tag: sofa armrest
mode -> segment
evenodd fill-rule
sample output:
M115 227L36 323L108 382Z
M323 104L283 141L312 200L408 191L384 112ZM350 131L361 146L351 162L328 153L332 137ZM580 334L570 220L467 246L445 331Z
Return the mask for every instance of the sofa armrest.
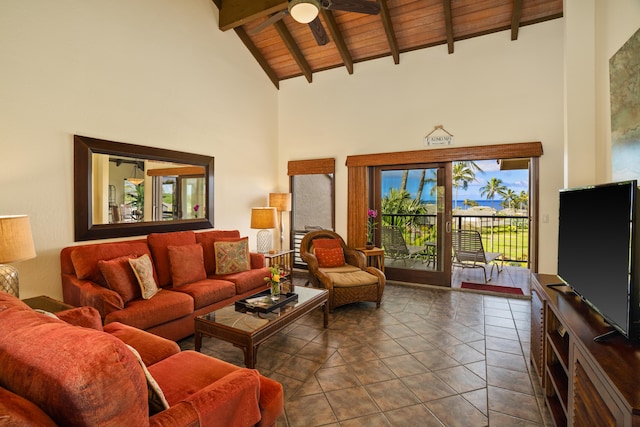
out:
M251 269L256 269L265 267L265 258L263 254L256 253L250 252L250 261Z
M55 313L58 318L72 325L95 329L99 331L103 331L102 319L101 319L99 311L93 307L87 306L65 310Z
M150 366L172 355L180 352L180 348L176 342L164 338L119 322L113 322L104 326L104 331L116 337L137 350L146 366Z
M184 400L192 405L199 415L201 427L219 427L237 425L255 425L260 421L261 417L259 405L260 383L258 371L251 369L240 369L229 373L220 379L195 393Z
M120 295L116 292L88 280L82 280L73 275L67 274L62 274L62 279L64 302L76 306L90 306L96 308L103 320L109 313L120 310L124 307L124 303Z

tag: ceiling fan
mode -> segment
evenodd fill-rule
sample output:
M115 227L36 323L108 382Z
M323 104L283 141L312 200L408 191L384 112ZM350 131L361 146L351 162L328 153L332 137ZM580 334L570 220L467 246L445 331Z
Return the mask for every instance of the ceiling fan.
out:
M374 15L380 13L380 6L377 1L363 0L289 0L288 8L276 13L272 15L265 21L248 31L249 35L254 35L283 18L288 14L297 22L309 25L311 31L315 38L317 43L321 46L327 44L329 39L318 15L321 8L328 10L344 11Z

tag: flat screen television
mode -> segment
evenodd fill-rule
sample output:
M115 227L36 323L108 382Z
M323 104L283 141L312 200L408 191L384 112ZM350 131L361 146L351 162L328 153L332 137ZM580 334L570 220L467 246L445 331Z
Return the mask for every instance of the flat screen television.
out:
M638 192L636 179L623 182L560 190L559 202L558 274L562 281L586 302L602 315L605 321L629 340L637 342L640 338L640 255L637 250L640 242L640 226L637 222L638 208Z

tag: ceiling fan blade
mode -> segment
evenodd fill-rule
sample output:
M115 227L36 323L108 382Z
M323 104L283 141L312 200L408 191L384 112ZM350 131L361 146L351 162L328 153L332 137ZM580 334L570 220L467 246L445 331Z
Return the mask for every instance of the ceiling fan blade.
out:
M322 46L328 43L329 39L318 15L313 21L309 22L308 25L318 45Z
M251 35L255 35L259 33L269 26L280 20L289 13L287 8L283 10L272 15L267 19L261 23L247 31L247 34Z
M325 9L360 13L374 15L378 14L380 11L380 5L376 1L362 0L321 0L321 6Z

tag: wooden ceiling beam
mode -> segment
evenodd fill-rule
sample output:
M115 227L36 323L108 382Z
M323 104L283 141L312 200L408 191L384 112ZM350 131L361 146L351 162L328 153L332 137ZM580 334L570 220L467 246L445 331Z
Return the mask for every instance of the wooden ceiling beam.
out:
M380 5L381 9L380 13L392 56L395 64L399 64L400 60L399 57L400 53L395 33L391 19L388 7L387 0L379 0Z
M446 35L447 41L448 51L449 55L454 53L454 41L453 24L452 15L451 0L443 0L445 20Z
M252 41L246 32L243 27L236 27L234 30L238 36L250 52L251 53L277 89L279 89L279 81L278 77L259 50Z
M219 10L219 26L220 30L224 31L238 27L256 19L267 16L287 8L288 4L288 0L222 0ZM213 0L215 4L219 0Z
M302 52L295 41L293 37L282 20L274 22L274 26L280 37L291 54L303 74L310 84L312 81L312 71Z
M349 74L353 74L353 59L347 47L343 37L332 12L321 8L321 13L332 39L333 40L347 70Z
M513 0L513 9L511 25L511 41L517 40L518 36L519 29L521 22L522 10L523 4L523 0Z

